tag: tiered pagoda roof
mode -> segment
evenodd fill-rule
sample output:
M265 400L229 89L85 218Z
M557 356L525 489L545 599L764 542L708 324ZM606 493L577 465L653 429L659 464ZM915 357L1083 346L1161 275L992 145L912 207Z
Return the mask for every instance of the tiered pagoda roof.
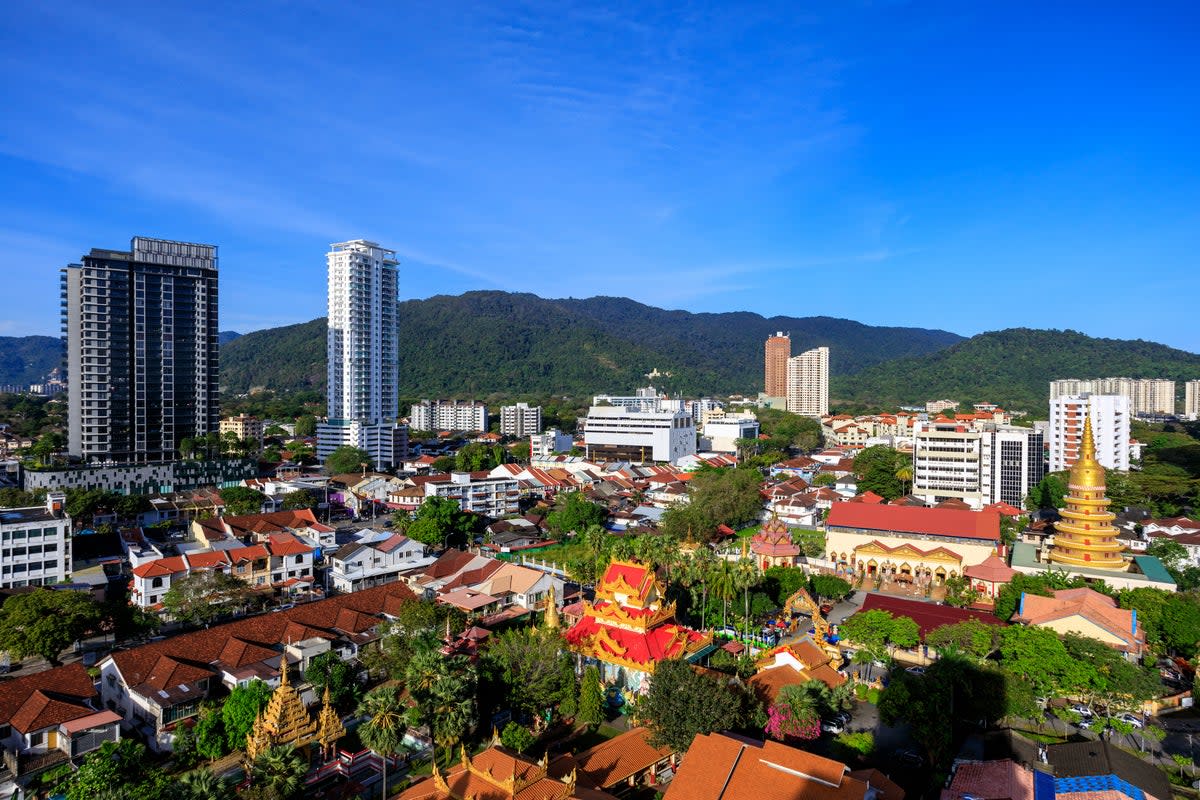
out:
M793 543L791 533L785 522L773 516L751 539L749 547L752 552L760 556L781 557L791 557L798 556L801 552L801 548Z
M1060 511L1060 519L1055 525L1055 541L1049 553L1049 562L1067 566L1126 571L1129 565L1122 556L1123 547L1117 540L1118 531L1113 525L1116 516L1108 510L1110 502L1106 495L1106 474L1104 468L1095 458L1095 446L1090 414L1085 414L1080 457L1070 469L1066 507Z
M326 687L323 706L316 719L310 715L299 694L289 681L286 657L281 662L281 675L280 684L273 692L266 708L259 713L246 742L246 758L252 762L260 754L274 747L290 744L298 748L316 741L324 749L329 749L344 733L341 720L331 707L329 691Z

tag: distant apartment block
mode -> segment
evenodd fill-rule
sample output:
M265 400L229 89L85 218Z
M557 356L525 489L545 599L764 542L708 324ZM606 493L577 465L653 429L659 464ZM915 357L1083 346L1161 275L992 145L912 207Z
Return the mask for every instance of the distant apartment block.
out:
M1129 469L1130 415L1128 398L1123 395L1084 394L1058 397L1050 402L1049 440L1049 471L1054 472L1069 469L1079 457L1085 417L1090 414L1095 441L1096 458L1105 468L1125 471Z
M711 417L703 426L701 434L701 449L715 452L736 453L738 439L757 439L760 431L760 424L754 416L725 415L718 417Z
M1041 433L1032 429L988 423L974 425L963 421L945 419L938 421L918 421L914 427L913 476L911 493L927 503L935 504L950 499L961 500L976 510L1000 501L1021 509L1028 491L1041 481L1045 473L1044 439Z
M1183 415L1190 419L1195 419L1200 418L1200 380L1186 381L1184 387L1185 391L1184 406Z
M693 418L684 412L644 411L614 406L594 406L589 409L584 432L584 439L588 459L605 461L672 462L696 452L696 430Z
M521 438L540 433L542 429L542 406L530 406L526 403L519 402L514 405L501 407L501 416L500 431L501 435Z
M653 385L635 389L635 395L631 396L597 395L593 397L593 406L611 406L641 411L652 412L662 411L662 399L658 390Z
M820 417L828 414L829 348L825 347L818 347L787 359L787 369L786 406L788 411L806 416Z
M765 345L764 385L764 394L769 397L783 398L787 396L788 378L788 361L791 357L791 342L789 334L780 331L767 338Z
M47 586L67 581L71 575L72 557L70 546L71 518L65 511L65 493L49 492L45 506L0 509L0 588L7 589L31 586Z
M219 424L218 347L218 262L216 246L134 237L128 251L95 249L61 271L62 328L68 386L68 453L87 462L153 463L177 459L180 440L217 432Z
M488 472L471 473L463 472L454 472L447 475L430 476L419 480L426 498L433 497L447 498L457 501L462 510L493 518L497 518L519 512L519 482L511 477L501 476L492 477Z
M249 440L255 442L261 450L264 434L264 421L244 413L234 417L223 418L220 423L220 433L224 438L226 434L232 433L240 440Z
M411 428L422 431L487 431L489 426L489 419L486 407L483 403L476 401L438 400L422 400L411 407L409 418Z
M1117 377L1085 380L1071 379L1056 380L1050 383L1050 397L1051 401L1064 396L1078 396L1083 394L1104 395L1121 395L1128 399L1130 413L1136 415L1174 415L1176 406L1175 402L1176 390L1174 381L1162 379L1134 379Z
M257 461L251 458L163 462L151 464L143 463L96 466L82 466L46 469L21 468L21 485L27 492L39 489L78 489L110 491L122 494L156 494L190 490L206 486L228 487L238 485L244 480L258 477Z
M556 428L552 428L546 431L530 436L530 459L548 458L557 453L569 452L574 445L574 438L562 432Z
M942 400L926 402L925 407L926 412L930 414L940 414L947 411L957 410L959 403L956 401L945 399Z

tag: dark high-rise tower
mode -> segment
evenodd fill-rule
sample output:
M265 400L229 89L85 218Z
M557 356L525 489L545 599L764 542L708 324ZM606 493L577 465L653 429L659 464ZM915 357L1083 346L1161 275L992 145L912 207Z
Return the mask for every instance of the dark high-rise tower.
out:
M96 249L62 270L62 312L68 387L68 453L85 461L150 462L176 459L180 440L219 431L217 250L216 246L134 237L129 251Z

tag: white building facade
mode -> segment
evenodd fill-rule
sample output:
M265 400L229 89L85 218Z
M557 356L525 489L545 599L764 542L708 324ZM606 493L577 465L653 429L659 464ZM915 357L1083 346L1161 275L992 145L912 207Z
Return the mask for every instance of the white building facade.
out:
M423 400L411 406L409 419L411 428L422 431L488 431L489 417L485 404L476 401L440 400Z
M552 428L546 431L530 436L530 459L548 458L557 453L569 452L574 445L573 437L560 431L556 428Z
M542 429L542 406L530 406L526 403L519 402L514 405L501 407L501 416L500 431L501 435L521 438L540 433Z
M787 411L805 416L820 417L828 414L829 408L828 388L829 378L829 347L818 347L787 359Z
M589 409L584 432L584 440L588 460L648 462L671 462L696 453L696 429L693 418L684 412L644 411L614 406L594 406Z
M398 262L394 251L362 239L332 244L327 256L328 278L327 381L328 421L317 426L317 454L322 460L340 446L348 445L367 451L377 467L392 467L407 456L407 433L396 436L398 365ZM397 453L397 444L402 440L405 452Z
M701 436L701 448L714 452L737 453L737 439L756 439L760 431L760 424L754 416L741 417L732 415L713 418L704 424Z
M1045 475L1044 437L1041 432L1028 428L989 424L973 428L955 421L941 422L920 421L915 424L913 459L912 494L927 503L935 504L951 498L961 500L976 510L1001 501L1020 509L1030 489L1038 484Z
M71 577L72 557L70 546L71 519L65 510L66 495L62 493L50 492L45 506L0 509L0 589L51 585L66 581Z
M1147 378L1139 379L1117 377L1094 379L1063 379L1050 382L1050 397L1052 401L1060 397L1081 395L1086 393L1096 395L1121 395L1127 398L1129 405L1129 413L1151 415L1173 415L1175 411L1176 386L1173 380Z
M1049 471L1054 472L1069 469L1079 456L1085 416L1091 416L1097 459L1105 468L1128 471L1129 467L1130 418L1129 399L1123 395L1084 394L1059 397L1051 401L1049 427Z
M1200 418L1200 380L1191 380L1184 383L1184 401L1183 416L1188 419L1194 420Z

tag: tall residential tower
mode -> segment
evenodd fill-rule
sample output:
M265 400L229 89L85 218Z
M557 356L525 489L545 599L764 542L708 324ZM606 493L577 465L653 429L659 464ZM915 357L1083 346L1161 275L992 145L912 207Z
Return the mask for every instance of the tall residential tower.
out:
M817 347L787 360L786 385L786 410L806 416L817 417L826 416L829 412L828 392L829 372L829 347Z
M769 397L784 398L787 394L787 382L788 360L791 356L791 343L789 334L778 332L772 336L768 337L765 344L765 367L764 394Z
M362 239L332 244L327 256L328 276L327 389L328 421L318 427L318 456L323 460L339 446L350 445L367 451L377 467L391 466L403 459L407 450L407 429L395 424L398 410L398 262L394 251Z
M68 383L68 453L87 462L111 461L127 463L161 462L177 459L180 440L219 431L217 246L135 237L128 251L93 249L80 263L66 266L61 274L62 324Z

